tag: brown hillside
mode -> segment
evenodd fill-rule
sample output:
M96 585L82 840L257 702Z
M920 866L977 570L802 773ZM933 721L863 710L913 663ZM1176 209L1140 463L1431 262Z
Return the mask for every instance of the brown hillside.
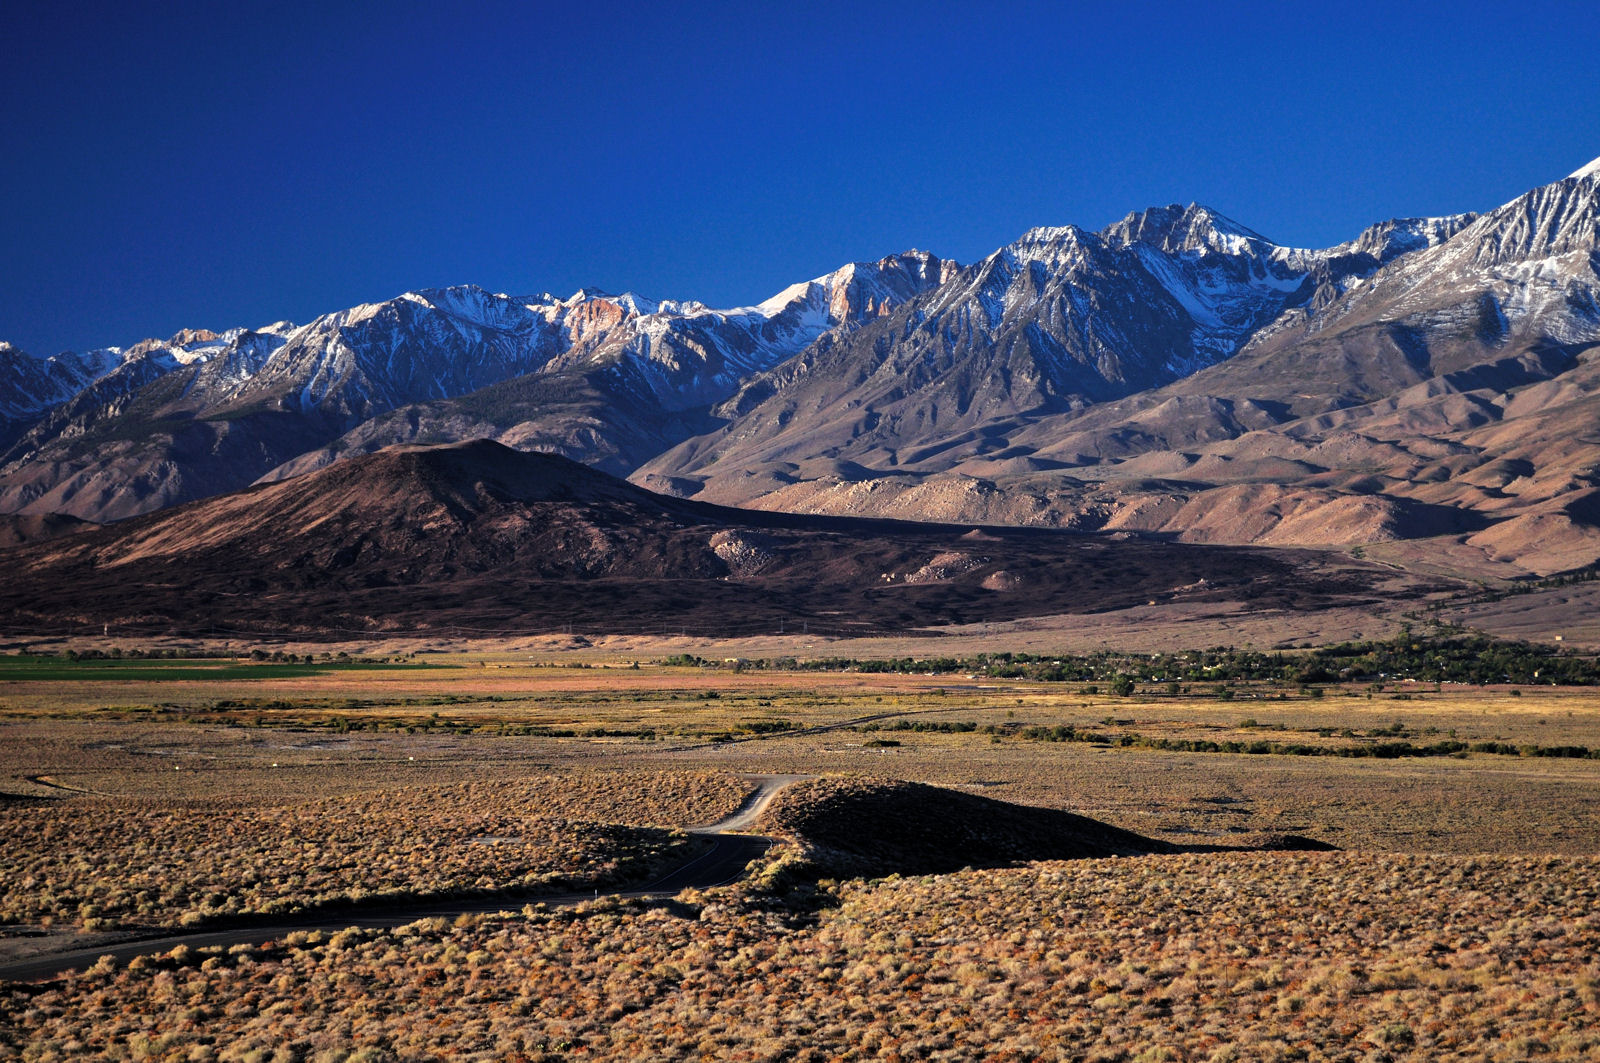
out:
M0 623L19 633L97 629L108 623L124 633L277 633L325 636L367 632L539 633L573 627L587 632L746 634L787 626L822 633L903 630L946 624L1121 608L1156 600L1250 599L1263 608L1309 609L1372 601L1381 571L1349 560L1008 528L973 540L973 528L740 511L660 496L557 456L518 452L488 440L446 446L395 448L283 482L268 484L61 539L16 546L3 558L13 575L0 589Z

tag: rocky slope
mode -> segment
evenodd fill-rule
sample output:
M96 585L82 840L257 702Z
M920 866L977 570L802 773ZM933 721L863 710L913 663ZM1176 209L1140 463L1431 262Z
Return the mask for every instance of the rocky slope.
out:
M635 476L641 482L722 502L788 509L1148 531L1195 541L1294 545L1367 544L1432 537L1456 564L1506 574L1561 571L1600 558L1596 366L1600 336L1600 174L1589 168L1483 215L1386 223L1337 248L1314 252L1280 249L1200 208L1145 212L1090 238L1074 230L1035 233L897 312L885 325L815 348L752 383L720 410L732 423L656 458ZM1137 255L1171 301L1148 285L1137 300L1143 316L1110 309L1104 281L1088 285L1084 264L1119 250ZM1053 297L1006 263L1043 254L1046 243L1074 279ZM949 339L974 320L1000 322L983 342ZM1137 341L1109 336L1107 320L1152 325ZM1088 338L1045 359L1046 337ZM1002 292L957 284L1003 275L1009 278ZM1066 379L1076 391L1037 382Z
M693 440L647 465L645 475L660 471L723 480L763 469L782 481L789 465L823 457L904 473L944 471L966 457L1008 451L1010 435L1042 420L1053 422L1096 404L1156 388L1233 357L1246 342L1289 309L1330 297L1389 262L1440 241L1467 223L1467 217L1387 223L1338 248L1318 252L1283 248L1204 207L1148 209L1094 234L1072 227L1034 230L869 328L819 345L750 383L715 413L732 421L716 438Z
M118 519L247 485L263 475L278 478L391 444L503 435L520 444L562 450L622 472L704 426L705 406L728 396L749 375L770 368L830 330L847 330L940 281L948 267L933 255L915 251L869 264L856 264L789 288L757 306L732 310L583 291L568 299L495 295L471 286L419 292L321 317L307 325L185 335L112 353L119 365L85 388L62 366L10 360L45 377L18 406L13 443L0 458L0 512L59 512L96 520ZM456 408L447 401L468 394L475 398Z

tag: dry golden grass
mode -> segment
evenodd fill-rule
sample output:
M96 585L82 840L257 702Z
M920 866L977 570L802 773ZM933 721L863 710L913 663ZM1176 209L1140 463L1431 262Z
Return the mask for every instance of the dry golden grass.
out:
M684 850L686 838L656 825L712 820L736 808L750 787L728 776L686 772L640 773L597 772L580 776L545 776L524 781L416 787L282 805L261 805L246 798L175 801L90 798L0 806L0 924L71 925L94 931L133 925L194 926L238 916L294 913L316 905L486 892L569 888L643 879Z
M1243 1059L1588 1060L1600 1051L1600 941L1595 859L1422 857L1347 854L1221 854L1082 861L839 886L841 903L807 926L731 891L687 896L674 908L602 902L573 910L429 921L396 930L298 934L268 946L179 953L119 969L104 965L43 989L15 988L0 997L0 1035L21 1058L280 1059L967 1059L1218 1060Z
M759 893L796 868L794 851L779 852L756 884L652 908L605 901L573 910L324 935L100 968L52 985L0 989L0 1051L27 1058L310 1059L466 1058L1115 1059L1584 1059L1600 1053L1595 885L1600 841L1600 761L1485 755L1387 760L1180 752L1026 740L1030 725L1173 738L1259 738L1327 745L1369 741L1399 721L1407 738L1600 746L1600 692L1416 688L1237 698L1085 695L1078 685L897 675L744 673L665 667L550 668L501 654L426 673L369 671L271 681L15 683L0 689L0 791L49 801L0 803L0 879L10 919L166 924L385 892L462 891L625 876L664 849L668 835L639 829L711 822L749 792L736 771L905 779L1079 814L1170 842L1227 844L1267 833L1306 834L1348 848L1348 853L1159 855L831 885L841 904L806 917ZM861 730L899 723L973 723L971 732ZM855 787L832 782L809 788L826 797ZM782 719L805 731L762 733Z
M1144 684L1133 698L1083 693L1084 684L969 678L965 676L763 671L630 664L613 657L559 667L519 656L489 653L422 670L383 670L355 665L322 674L281 676L272 665L228 669L219 680L118 678L115 672L90 670L56 681L0 682L0 721L94 718L190 725L406 731L410 733L513 732L518 728L654 731L661 737L701 737L736 729L740 723L782 717L815 726L884 712L965 711L984 722L1054 723L1066 718L1094 724L1107 716L1132 719L1143 731L1230 730L1244 718L1298 732L1368 730L1401 721L1411 730L1437 735L1457 731L1462 739L1600 746L1600 691L1587 688L1481 688L1451 684L1389 682L1375 693L1367 686L1327 687L1324 698L1308 698L1293 685L1238 684L1234 701L1218 701L1210 686L1197 685L1184 696L1170 696L1163 684ZM233 678L255 669L261 679Z
M108 680L9 684L0 693L0 791L60 797L30 777L100 793L175 801L239 797L280 802L462 781L506 782L537 774L617 769L861 773L918 781L1099 817L1124 828L1186 842L1219 842L1263 832L1308 834L1346 847L1408 851L1600 852L1600 820L1580 813L1600 799L1600 761L1490 755L1379 760L1183 753L1025 740L1027 727L1068 728L1157 739L1296 743L1329 748L1388 740L1395 724L1418 746L1441 740L1600 748L1600 690L1531 688L1521 691L1410 684L1378 691L1329 687L1321 699L1278 688L1240 689L1235 700L1166 695L1162 686L1126 698L1082 693L1081 685L943 676L744 672L653 666L564 668L493 654L424 673L368 670L278 681L195 683L182 690ZM956 734L852 729L967 722L978 730ZM755 734L786 720L807 733ZM692 823L699 819L686 810L667 822Z

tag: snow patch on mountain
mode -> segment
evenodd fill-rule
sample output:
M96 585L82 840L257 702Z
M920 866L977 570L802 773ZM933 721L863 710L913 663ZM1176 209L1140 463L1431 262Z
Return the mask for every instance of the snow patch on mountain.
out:
M527 304L564 338L541 373L589 366L620 366L615 377L633 392L646 391L667 410L682 410L726 400L747 378L771 369L804 349L832 328L850 327L883 314L948 277L950 265L927 253L914 250L872 263L852 263L823 276L794 284L753 306L717 310L697 301L650 301L635 295L614 296L586 288L565 301L541 296Z
M1600 157L1596 159L1570 174L1567 179L1581 179L1600 174Z
M123 349L114 347L82 352L65 352L45 358L37 357L0 340L0 422L20 422L33 418L62 403L113 371L124 362Z

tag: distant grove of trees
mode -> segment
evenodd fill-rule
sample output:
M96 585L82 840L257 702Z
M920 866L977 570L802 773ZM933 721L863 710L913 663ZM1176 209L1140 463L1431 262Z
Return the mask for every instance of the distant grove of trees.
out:
M967 674L990 678L1015 678L1054 682L1106 682L1113 693L1132 694L1134 683L1223 682L1266 681L1306 686L1329 683L1409 680L1477 684L1600 685L1600 663L1592 656L1563 653L1546 646L1469 634L1423 637L1406 632L1392 639L1349 642L1317 649L1264 651L1226 647L1147 655L1105 652L1083 655L998 652L959 657L952 656L863 659L840 657L738 660L738 668L916 674ZM710 667L726 666L685 653L664 660L665 664Z

